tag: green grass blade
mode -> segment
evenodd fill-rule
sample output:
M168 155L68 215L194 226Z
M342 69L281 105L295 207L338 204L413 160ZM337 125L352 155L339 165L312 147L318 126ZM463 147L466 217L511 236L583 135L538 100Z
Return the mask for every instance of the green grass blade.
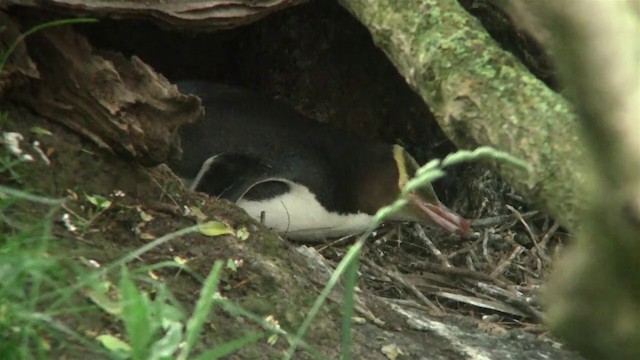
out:
M292 340L290 346L283 359L291 359L294 353L319 310L322 305L323 304L340 277L351 264L358 255L364 243L364 239L368 237L372 230L370 230L358 239L359 240L352 246L333 272L327 284L316 299L307 316L298 330L295 336Z
M24 33L17 37L0 57L0 73L4 68L6 62L17 46L28 36L34 33L47 28L66 25L86 23L93 23L99 20L92 18L77 18L75 19L65 19L47 22L33 27Z
M45 205L54 206L60 206L64 203L64 199L53 199L36 195L26 192L9 187L0 185L0 200L5 196L9 196L15 198L38 203Z
M201 225L195 225L185 228L181 229L172 233L167 234L154 240L135 250L127 254L116 261L108 265L103 272L106 273L107 271L119 266L127 263L137 258L143 254L160 245L171 240L182 236L188 234L193 233L198 231Z
M220 260L217 260L214 264L209 274L206 279L199 298L196 304L194 312L188 321L186 329L185 342L184 346L177 359L180 360L186 360L197 340L203 324L210 312L213 304L220 277L220 273L224 263Z
M529 163L510 154L493 148L488 146L483 146L471 151L465 150L461 150L447 156L442 162L442 167L446 167L452 165L464 162L475 161L481 159L490 159L505 163L529 172L531 167Z
M354 304L355 289L357 285L358 273L359 253L349 265L345 271L344 284L344 291L342 307L342 319L341 342L341 360L350 360L351 328L351 323L353 314Z
M232 353L238 349L253 343L265 336L266 332L260 332L258 333L253 333L246 336L223 344L211 350L205 352L197 356L192 360L213 360L221 358Z
M152 320L151 305L147 297L139 291L131 279L126 268L122 266L120 283L119 287L122 305L121 319L123 320L131 349L133 360L147 360L149 355L149 347L157 326Z

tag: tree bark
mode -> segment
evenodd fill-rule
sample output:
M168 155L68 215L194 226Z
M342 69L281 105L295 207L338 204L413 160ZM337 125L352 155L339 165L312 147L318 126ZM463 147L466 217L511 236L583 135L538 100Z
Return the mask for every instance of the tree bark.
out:
M573 98L580 115L596 170L590 185L584 230L580 234L579 240L561 264L550 287L549 299L551 323L555 330L592 359L640 359L640 279L640 171L640 18L632 11L631 2L562 2L547 0L530 7L538 11L553 36L554 51L569 94Z
M553 91L527 71L515 57L501 49L488 35L477 20L472 17L454 0L424 0L408 2L393 2L358 0L340 0L341 4L369 28L375 42L386 54L406 80L424 99L449 137L461 148L471 149L483 145L490 145L527 161L532 167L531 174L506 166L497 166L498 172L527 197L555 216L568 228L575 230L579 227L579 214L584 205L585 173L585 159L583 146L573 110L565 98Z
M145 165L156 165L167 161L178 150L177 128L182 124L195 122L205 113L196 96L180 94L175 86L135 56L129 60L116 53L97 54L87 41L68 27L59 27L31 35L24 44L28 49L17 63L13 59L7 66L7 75L0 75L0 92L4 92L2 82L16 83L10 90L10 98L20 101L48 118L61 123L90 139L100 147ZM25 73L23 64L35 64L31 72ZM23 76L10 76L17 73Z

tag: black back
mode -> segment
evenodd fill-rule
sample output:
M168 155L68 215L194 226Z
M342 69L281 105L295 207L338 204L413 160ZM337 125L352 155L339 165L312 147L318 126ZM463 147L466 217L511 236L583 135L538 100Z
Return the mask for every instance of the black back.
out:
M225 197L235 201L235 197L252 184L267 179L285 179L307 186L330 211L353 213L358 210L354 191L362 174L378 171L376 167L393 162L391 146L384 144L375 143L310 119L281 103L244 90L202 81L188 81L177 83L181 92L200 96L205 108L205 119L200 123L183 127L180 132L184 159L169 164L179 175L193 178L198 172L203 162L213 155L226 154L216 166L212 167L211 173L202 179L200 189L213 195ZM271 197L286 190L282 184L267 183L257 186L244 196L249 199ZM226 196L221 189L228 189L234 196ZM220 181L219 176L224 176L227 180ZM206 181L212 181L211 186L207 187ZM233 188L234 179L239 179Z

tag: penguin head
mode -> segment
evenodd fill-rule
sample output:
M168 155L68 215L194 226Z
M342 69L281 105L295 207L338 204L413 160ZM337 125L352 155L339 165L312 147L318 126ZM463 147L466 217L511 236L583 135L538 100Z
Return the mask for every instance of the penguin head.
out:
M468 221L445 206L440 201L431 185L427 185L417 189L406 195L408 203L404 208L391 216L391 220L408 221L414 221L423 225L440 227L452 233L464 236L468 236L471 231L470 225ZM394 161L397 173L397 181L396 188L392 191L396 196L400 195L402 190L415 175L420 166L417 162L405 149L398 145L394 145L392 149Z

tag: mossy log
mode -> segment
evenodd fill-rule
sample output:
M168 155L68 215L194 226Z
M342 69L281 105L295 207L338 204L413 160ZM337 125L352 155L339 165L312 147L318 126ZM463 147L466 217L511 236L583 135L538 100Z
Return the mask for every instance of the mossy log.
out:
M574 112L567 100L536 78L512 55L501 49L481 26L480 22L468 13L454 0L425 0L406 2L339 0L343 5L369 29L376 44L383 49L410 86L421 95L448 136L461 148L472 149L482 145L489 145L512 154L527 161L533 168L529 174L507 166L496 168L517 190L555 216L567 227L575 231L579 226L579 212L584 207L585 171L584 147Z

